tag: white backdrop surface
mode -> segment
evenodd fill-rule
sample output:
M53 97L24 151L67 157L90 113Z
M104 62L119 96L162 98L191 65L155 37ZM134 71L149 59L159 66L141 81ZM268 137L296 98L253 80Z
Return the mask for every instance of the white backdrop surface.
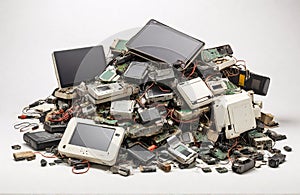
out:
M0 141L1 155L0 193L138 193L173 193L177 194L188 193L296 193L300 194L300 141L299 80L300 62L300 1L259 0L245 1L230 0L226 1L209 0L211 1L196 0L176 1L178 0L146 1L136 0L94 1L48 0L44 1L32 0L19 1L15 0L0 0L0 54L1 58L0 73L0 78L2 89L0 99ZM151 18L155 19L205 42L207 48L230 43L237 58L246 60L249 69L257 73L271 77L271 85L267 97L255 96L264 102L264 111L273 113L280 124L279 132L287 135L288 139L280 142L275 146L280 149L285 145L290 145L294 152L288 153L286 162L277 169L272 169L266 166L244 175L237 175L232 173L222 174L215 173L205 174L200 170L179 170L167 174L159 172L152 174L136 174L126 178L108 173L93 167L87 174L81 175L72 174L71 169L66 166L40 167L39 160L28 162L15 162L12 157L11 145L19 143L25 148L21 134L13 129L13 124L17 122L17 115L21 113L22 108L35 100L47 97L57 85L51 57L51 53L56 50L86 46L97 45L110 36L121 31L142 26Z

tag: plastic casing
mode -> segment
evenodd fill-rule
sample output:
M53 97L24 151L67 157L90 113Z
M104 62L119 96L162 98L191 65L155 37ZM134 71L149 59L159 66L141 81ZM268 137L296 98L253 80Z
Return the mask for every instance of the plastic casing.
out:
M107 165L111 166L115 164L119 151L122 142L124 137L125 132L123 128L105 125L100 125L96 124L91 120L86 119L82 119L74 117L70 120L63 136L58 146L58 150L60 154L69 157L86 160L92 162L99 164ZM82 123L88 125L98 126L101 127L114 128L115 130L114 134L107 151L103 151L75 145L69 144L70 141L78 123Z

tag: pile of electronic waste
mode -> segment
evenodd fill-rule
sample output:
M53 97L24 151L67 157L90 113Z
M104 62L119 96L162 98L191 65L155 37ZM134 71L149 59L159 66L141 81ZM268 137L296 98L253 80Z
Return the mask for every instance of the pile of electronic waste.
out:
M69 163L74 173L86 173L92 164L101 164L103 169L125 176L138 172L155 172L157 168L169 173L172 169L184 169L196 167L206 173L215 170L220 173L231 171L241 174L251 169L267 165L273 168L284 162L286 155L274 147L276 141L286 139L286 136L269 129L278 126L271 114L261 112L263 102L254 100L254 94L266 95L269 87L270 78L253 73L248 70L244 60L236 60L230 46L226 45L203 50L204 43L157 21L151 19L140 31L129 40L115 39L110 47L109 54L105 56L103 46L89 47L53 52L53 60L59 87L46 99L37 101L23 109L23 114L18 117L22 121L13 127L23 133L23 140L35 151L14 152L14 160L34 160L37 154L42 155L41 166ZM288 152L292 150L288 145L283 148ZM14 144L13 149L18 150L22 147ZM55 158L50 162L47 158Z

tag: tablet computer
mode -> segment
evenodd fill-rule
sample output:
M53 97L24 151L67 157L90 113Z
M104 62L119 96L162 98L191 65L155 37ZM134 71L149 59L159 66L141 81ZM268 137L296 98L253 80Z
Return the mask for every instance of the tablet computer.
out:
M69 157L86 160L90 162L111 166L115 164L119 151L122 142L124 137L124 129L120 127L111 126L99 124L95 124L93 120L77 118L75 117L70 120L63 136L60 142L58 147L58 151L63 155Z

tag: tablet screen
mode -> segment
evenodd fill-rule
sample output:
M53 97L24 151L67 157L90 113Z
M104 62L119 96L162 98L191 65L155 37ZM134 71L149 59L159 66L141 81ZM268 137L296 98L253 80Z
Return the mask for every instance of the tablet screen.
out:
M113 137L115 130L114 128L103 127L95 125L88 124L78 123L76 127L69 143L70 144L89 148L103 151L107 151L109 147Z

